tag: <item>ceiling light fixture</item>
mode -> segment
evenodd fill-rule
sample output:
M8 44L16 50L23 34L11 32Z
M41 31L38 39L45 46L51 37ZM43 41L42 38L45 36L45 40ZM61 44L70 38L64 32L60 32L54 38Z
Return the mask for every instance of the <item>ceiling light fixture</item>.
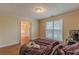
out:
M37 13L43 13L45 11L44 8L40 7L37 7L33 10Z

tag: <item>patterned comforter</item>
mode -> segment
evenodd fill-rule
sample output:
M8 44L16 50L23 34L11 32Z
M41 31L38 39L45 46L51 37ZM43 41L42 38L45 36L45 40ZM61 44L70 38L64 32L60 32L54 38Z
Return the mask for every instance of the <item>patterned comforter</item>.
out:
M26 46L26 44L22 46L21 45L20 51L20 55L47 55L51 54L52 51L55 46L59 44L59 42L54 40L42 39L39 39L35 40L35 43L40 45L40 48L30 48Z
M58 45L54 47L54 51L53 54L56 55L79 55L79 42L76 43L71 45L66 44L62 44L64 43Z
M41 48L32 48L34 47L30 48L26 46L28 45L24 44L25 45L21 46L20 50L19 54L20 52L20 55L79 55L79 42L77 42L73 44L67 44L62 42L54 41L56 40L44 39L37 39L33 41L35 42L35 43L41 46L39 47Z

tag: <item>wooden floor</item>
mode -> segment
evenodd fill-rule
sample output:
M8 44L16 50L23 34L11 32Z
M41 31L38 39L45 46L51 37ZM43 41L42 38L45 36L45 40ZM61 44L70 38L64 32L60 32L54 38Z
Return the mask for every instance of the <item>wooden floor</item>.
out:
M18 45L7 46L9 47L0 48L0 55L19 55L19 50L20 44L16 44Z

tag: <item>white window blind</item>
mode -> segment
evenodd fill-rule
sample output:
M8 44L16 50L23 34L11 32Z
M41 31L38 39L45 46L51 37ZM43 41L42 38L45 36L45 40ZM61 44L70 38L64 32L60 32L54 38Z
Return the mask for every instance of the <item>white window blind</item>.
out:
M46 22L46 38L48 38L52 39L53 37L53 22Z
M46 38L54 39L60 41L62 41L62 27L63 23L62 20L56 20L54 21L50 21L46 22Z

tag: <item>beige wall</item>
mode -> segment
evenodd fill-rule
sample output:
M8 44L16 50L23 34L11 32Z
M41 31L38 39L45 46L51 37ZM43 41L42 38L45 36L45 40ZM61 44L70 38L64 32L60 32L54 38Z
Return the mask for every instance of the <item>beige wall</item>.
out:
M39 22L39 37L41 38L45 37L45 24L46 20L45 19L41 19Z
M13 16L0 16L0 47L4 47L10 45L16 44L19 43L19 29L18 18Z
M63 21L63 38L64 42L65 40L68 36L69 31L72 30L78 29L79 31L79 10L75 11L61 15L53 17L51 17L48 19L55 20L62 19ZM47 20L43 19L45 20L40 20L40 37L43 37L45 35L44 32L44 26L46 25L44 25Z

